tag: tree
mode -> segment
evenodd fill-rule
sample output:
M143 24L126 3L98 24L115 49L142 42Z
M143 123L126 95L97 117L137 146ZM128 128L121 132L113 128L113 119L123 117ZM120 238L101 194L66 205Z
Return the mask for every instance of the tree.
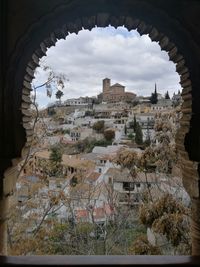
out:
M99 133L103 133L104 131L104 120L100 120L96 122L95 122L93 126L93 128L95 131Z
M127 135L127 127L125 123L124 130L125 135Z
M132 129L133 129L134 133L136 131L137 123L136 117L134 114L134 118L129 124L129 128Z
M170 99L170 97L168 91L167 91L165 95L165 99Z
M136 144L140 145L143 144L143 135L141 127L139 123L137 121L137 124L135 134L135 140Z
M146 187L140 192L141 196L139 210L139 216L140 222L150 229L157 239L164 242L156 245L160 247L153 247L147 240L145 236L133 243L130 248L130 253L147 254L151 254L155 252L161 254L166 253L163 247L173 249L175 254L191 254L191 240L189 234L190 223L189 218L190 210L179 198L185 194L183 187L173 179L171 172L172 167L178 163L174 144L175 130L176 128L173 123L177 115L173 113L168 114L158 115L155 122L155 136L156 142L150 144L141 155L134 153L127 149L121 150L114 162L121 167L121 170L126 170L130 175L134 183L138 181L138 174L142 172L146 180ZM155 185L149 184L148 178L152 172L152 165L156 166L157 171L155 176L158 180ZM166 183L161 182L161 177L165 177ZM166 193L166 184L172 188L168 188ZM180 191L182 195L178 195Z
M178 159L177 150L176 152L175 143L175 137L176 133L177 125L174 125L172 121L177 119L176 118L177 114L174 112L169 112L171 113L166 113L158 116L155 121L154 127L155 133L154 140L154 144L151 148L156 156L156 160L155 164L156 164L157 171L168 174L170 174L174 165L177 163Z
M47 95L47 96L51 98L52 94L52 89L53 87L60 88L57 92L60 91L62 92L63 88L64 90L65 84L64 86L65 81L69 81L69 79L66 79L66 75L62 73L58 73L53 70L50 66L46 65L46 64L43 60L40 64L40 66L47 76L48 77L46 82L36 87L33 85L34 89L36 88L36 89L40 88L44 86L46 87ZM61 96L62 98L63 92ZM61 93L58 94L59 96ZM60 98L60 97L58 98L59 100Z
M149 118L147 118L147 127L145 136L145 140L144 143L146 147L150 146L151 142L151 137L149 125L150 125Z
M137 126L136 116L134 114L133 127L134 132L136 132Z
M49 160L50 158L50 162L51 161L57 164L60 164L62 160L62 152L60 147L58 146L54 146L50 148L51 152Z
M50 161L49 168L49 172L50 176L59 176L62 172L62 168L61 164L62 160L62 153L63 155L62 149L58 146L57 145L50 148L51 151L49 159Z
M146 236L147 235L141 235L136 239L130 247L129 249L129 253L137 255L161 255L162 253L159 247L158 246L154 246L150 244Z
M152 230L155 234L159 234L167 239L167 240L177 253L190 254L191 242L188 232L190 227L189 216L190 210L181 201L177 199L178 190L184 190L180 184L173 195L163 191L159 186L156 194L151 194L151 198L146 199L140 208L140 212L139 214L141 222ZM151 164L155 164L157 173L165 174L169 184L173 184L173 180L173 177L171 173L172 168L176 165L178 168L178 159L175 147L175 136L177 127L171 122L175 121L177 114L173 112L166 114L162 114L157 117L154 125L156 142L151 144L148 148L146 148L141 158L141 164L144 169L148 170ZM173 192L174 188L172 187L169 192ZM177 185L176 179L174 182Z
M29 148L28 152L26 156L23 164L20 169L18 173L18 177L19 177L26 166L29 160L35 152L36 145L37 149L41 146L43 145L43 138L46 136L48 127L47 126L44 122L43 118L40 118L38 104L36 103L37 95L37 90L40 88L45 87L47 92L47 96L51 98L52 94L52 87L60 87L62 90L64 87L64 83L66 79L65 75L61 73L56 73L51 67L46 65L44 61L40 61L40 66L45 73L45 76L47 76L47 80L43 83L37 86L35 86L33 82L32 84L33 90L31 94L31 108L33 108L32 112L33 128L32 126L33 135L32 142ZM38 134L37 126L39 129L40 127L40 132L42 129L42 134ZM67 81L69 81L68 78Z
M104 136L107 141L110 141L114 139L115 137L115 131L113 130L108 130L110 129L104 131Z
M156 85L155 83L155 89L154 93L151 94L150 101L152 104L157 104L158 98L156 97L158 97Z
M131 140L132 143L134 143L134 140L135 138L133 133L129 133L127 136L129 140Z
M117 154L115 158L113 159L113 163L114 163L120 166L122 170L127 169L133 179L136 175L140 162L140 158L138 154L134 151L130 151L129 149L121 149Z
M166 236L167 240L176 248L183 244L188 253L191 248L191 242L189 234L190 224L189 218L190 210L184 206L181 202L177 201L171 194L165 193L159 198L153 202L143 203L140 208L139 213L139 217L141 221L145 226L150 228L156 233ZM182 247L179 248L182 249Z
M154 126L155 133L154 137L151 142L150 146L148 146L145 150L143 154L143 158L145 162L146 161L145 165L148 166L153 166L155 167L157 172L164 173L168 176L171 172L173 167L177 164L178 160L178 157L175 145L175 138L177 125L171 121L176 121L176 116L178 116L176 113L172 112L170 113L166 113L161 115L159 114L156 118ZM173 120L172 119L173 116Z
M61 101L61 97L65 94L60 90L58 90L55 95L58 100L59 98L60 103Z

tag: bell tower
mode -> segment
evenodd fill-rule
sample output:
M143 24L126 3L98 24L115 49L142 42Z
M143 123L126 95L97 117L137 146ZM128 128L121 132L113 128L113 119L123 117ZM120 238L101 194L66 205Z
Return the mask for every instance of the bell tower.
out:
M110 84L111 82L109 78L105 78L104 80L103 78L103 93L109 92L110 86Z

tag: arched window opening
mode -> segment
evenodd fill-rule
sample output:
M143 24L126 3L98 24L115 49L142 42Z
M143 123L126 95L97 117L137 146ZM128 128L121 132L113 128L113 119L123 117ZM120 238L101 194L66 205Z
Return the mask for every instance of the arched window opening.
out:
M170 61L166 52L161 52L159 45L151 40L147 35L140 36L136 30L128 31L126 27L114 28L110 26L105 28L94 28L90 31L82 30L78 35L70 34L65 40L56 42L56 48L50 48L47 52L47 57L40 60L40 68L36 69L35 78L32 82L33 92L31 96L32 102L31 110L32 118L31 124L34 129L34 133L29 151L24 160L19 166L19 173L17 193L18 209L14 210L9 223L10 250L11 254L20 255L23 248L24 254L103 255L163 254L190 255L191 249L189 230L190 199L182 184L181 164L175 146L175 136L180 126L182 97L180 92L179 77L175 70L175 65ZM21 218L20 226L14 223L15 218ZM47 99L52 100L47 105ZM20 243L18 237L19 233L21 237Z

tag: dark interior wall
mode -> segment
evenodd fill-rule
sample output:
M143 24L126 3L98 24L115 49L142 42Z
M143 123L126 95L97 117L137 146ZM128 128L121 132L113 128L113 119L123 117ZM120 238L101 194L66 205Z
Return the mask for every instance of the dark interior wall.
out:
M8 53L11 54L17 43L24 34L31 28L32 24L37 22L38 20L39 19L47 14L57 6L64 3L66 4L71 1L69 0L43 0L39 1L31 0L7 0L7 6L8 18L7 16L8 22L7 29L9 42L8 43Z
M110 14L112 17L112 25L115 25L115 18L119 18L116 26L124 24L124 17L131 16L138 18L146 23L155 27L162 33L169 37L171 41L175 43L179 51L184 57L186 66L189 68L190 76L193 88L192 94L193 100L192 110L194 114L191 120L191 129L185 140L186 147L191 159L196 161L200 161L200 98L199 90L200 86L200 36L199 32L200 24L200 2L196 0L91 0L5 0L1 0L1 47L0 108L0 177L3 177L3 173L6 167L10 165L13 158L20 157L22 148L26 140L26 135L25 130L22 125L22 118L21 103L23 83L27 65L32 59L32 55L40 46L41 42L50 36L55 30L60 28L65 24L72 22L76 24L76 29L80 30L85 23L85 28L91 28L96 24L99 26L105 26L96 14ZM91 18L91 24L84 21L84 17L95 17L93 22ZM33 63L36 67L38 59L34 57ZM51 46L51 38L56 37L52 36L49 40Z
M108 10L116 11L123 6L123 9L127 12L131 6L141 6L144 12L145 18L150 18L155 13L156 9L165 13L171 18L176 20L189 34L196 43L200 45L200 37L198 33L200 25L199 15L200 13L200 5L198 0L145 0L86 0L82 1L70 0L44 0L40 1L28 0L1 0L2 4L4 1L7 9L7 37L9 41L7 44L7 50L9 55L16 45L16 44L23 35L31 28L32 24L36 22L47 14L54 10L60 5L64 5L69 7L74 5L75 7L81 6L85 6L89 12L98 10L104 12ZM145 14L146 5L153 9L151 12ZM169 21L157 21L159 25L164 24L169 25ZM156 17L152 18L156 21Z

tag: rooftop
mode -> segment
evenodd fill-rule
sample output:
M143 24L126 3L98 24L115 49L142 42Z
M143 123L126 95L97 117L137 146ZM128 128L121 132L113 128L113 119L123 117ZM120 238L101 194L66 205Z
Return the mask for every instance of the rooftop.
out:
M62 164L68 166L76 168L85 168L87 169L95 167L95 164L90 160L84 160L80 159L78 155L67 155L63 154L62 159ZM42 150L44 151L37 152L35 155L36 157L45 159L49 159L50 155L51 152L47 150Z
M116 83L111 86L109 87L124 87L124 86L118 83Z
M120 170L122 169L113 168L109 168L106 174L112 176L115 182L132 182L153 183L157 183L160 181L155 173L149 173L145 174L144 172L139 172L136 177L132 177L128 169Z

